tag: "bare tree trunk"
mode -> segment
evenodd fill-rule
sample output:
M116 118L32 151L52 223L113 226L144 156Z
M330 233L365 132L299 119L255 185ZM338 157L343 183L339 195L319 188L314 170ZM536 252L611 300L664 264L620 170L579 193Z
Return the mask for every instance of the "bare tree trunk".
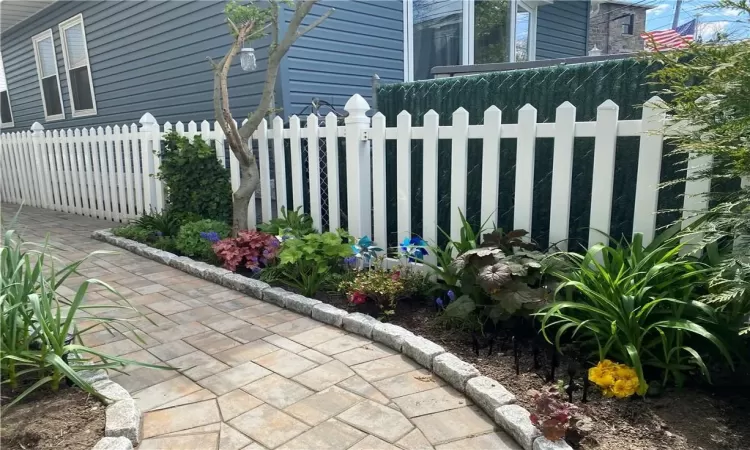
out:
M248 229L248 217L249 203L259 184L259 180L260 176L258 166L253 156L252 163L246 166L240 166L240 181L239 186L233 194L233 208L232 235L237 236L240 231ZM251 150L243 143L244 151L251 155Z

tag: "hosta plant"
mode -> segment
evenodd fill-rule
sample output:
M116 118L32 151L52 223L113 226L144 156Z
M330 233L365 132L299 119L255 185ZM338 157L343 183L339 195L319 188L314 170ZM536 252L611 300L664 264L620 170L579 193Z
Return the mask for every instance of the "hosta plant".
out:
M225 268L234 272L241 265L253 271L257 271L266 266L272 264L275 260L279 249L280 243L275 236L254 230L248 230L244 231L240 231L237 237L224 239L214 243L212 247L216 255L222 262Z
M288 210L282 206L280 217L275 218L266 223L261 224L257 227L260 231L277 236L283 236L300 237L317 232L314 228L312 218L309 214L303 213L301 206L295 210Z
M88 304L84 300L90 285L99 285L116 294L112 287L101 281L93 279L84 280L69 299L59 293L59 289L70 276L81 275L76 271L88 257L107 252L94 252L86 258L63 266L52 256L49 245L24 242L10 229L4 235L0 251L0 376L4 389L17 391L17 396L3 408L11 407L39 388L47 387L56 392L65 378L93 395L99 395L77 373L83 370L119 368L127 364L136 364L156 368L161 367L106 354L82 344L82 334L96 326L108 329L115 322L128 329L128 322L107 317L106 310L116 308L132 308L123 297L119 306ZM79 328L78 317L85 319L86 326Z
M573 337L584 346L589 346L599 361L607 359L621 361L634 369L638 376L638 394L644 395L648 389L644 368L649 367L662 377L662 384L672 380L680 386L689 371L699 371L708 379L709 373L703 358L710 350L733 366L732 358L722 337L724 333L736 335L736 330L727 330L720 323L714 308L700 301L697 290L705 286L707 268L690 258L679 256L683 246L678 236L664 234L645 247L640 234L636 234L631 242L618 242L611 245L599 244L593 246L585 254L559 253L551 257L564 264L557 264L550 274L560 281L555 293L555 301L539 312L543 335L560 349L562 336Z

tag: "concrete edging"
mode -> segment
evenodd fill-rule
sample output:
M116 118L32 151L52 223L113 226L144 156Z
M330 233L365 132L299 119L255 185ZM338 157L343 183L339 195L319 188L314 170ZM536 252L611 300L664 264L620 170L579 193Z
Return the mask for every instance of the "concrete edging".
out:
M99 440L92 450L131 450L140 443L141 422L141 412L129 392L120 385L110 380L106 371L102 369L81 371L77 374L85 381L89 383L96 392L103 397L106 406L105 415L105 436Z
M383 344L409 357L437 375L457 390L463 393L483 409L490 418L525 450L551 449L560 450L573 450L565 441L550 442L546 440L532 424L527 410L515 404L516 398L498 382L482 376L474 366L447 352L439 345L398 326L364 318L362 313L351 313L327 304L267 284L261 281L245 277L220 268L150 247L138 242L115 236L107 229L92 232L92 238L123 248L144 257L167 265L193 275L313 318L321 322L341 328Z

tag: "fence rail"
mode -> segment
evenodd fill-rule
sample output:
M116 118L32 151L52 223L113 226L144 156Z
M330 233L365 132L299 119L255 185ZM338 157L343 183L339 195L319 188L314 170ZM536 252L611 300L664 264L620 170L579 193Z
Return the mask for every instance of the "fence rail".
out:
M386 117L378 112L371 119L366 113L371 107L357 94L346 103L347 116L343 126L332 112L322 122L318 116L290 117L287 127L279 116L273 119L271 126L264 120L250 141L260 166L260 218L267 222L284 207L309 210L317 229L337 229L341 222L340 209L345 204L348 229L355 235L369 235L386 244L395 232L399 240L412 235L412 204L416 195L421 195L422 237L428 241L437 241L438 184L450 183L450 234L453 239L460 237L460 211L467 211L467 155L470 139L481 140L481 220L498 223L498 193L508 187L500 185L500 140L515 139L516 145L513 227L531 230L534 202L535 147L538 138L554 139L549 239L564 249L568 238L572 195L574 139L594 138L593 176L588 245L604 241L611 225L617 137L639 137L639 150L632 232L642 232L647 243L655 236L664 133L669 122L658 96L645 103L640 120L618 120L619 106L609 100L598 106L596 121L576 122L576 106L566 101L556 109L555 122L537 123L537 110L529 104L518 110L518 123L503 123L503 112L494 105L485 111L482 125L469 125L469 113L461 107L453 113L451 125L440 125L437 112L427 111L421 126L412 126L412 116L405 110L398 115L395 127L386 127ZM199 135L214 145L218 159L230 171L233 189L238 186L240 173L237 159L225 147L225 138L217 123L160 124L147 112L137 125L46 132L37 122L29 132L4 133L0 136L1 194L8 201L122 222L164 207L163 187L158 179L160 139L172 129L185 136ZM706 208L705 200L699 195L709 187L700 181L686 181L684 208L695 212ZM421 141L423 156L420 193L413 192L412 142ZM440 141L450 141L451 179L438 178L438 154ZM396 219L397 229L389 232L386 190L394 188L397 194ZM397 177L389 180L386 175L386 148L395 145ZM338 145L345 144L345 174L340 173ZM249 223L256 225L255 197L250 204ZM345 198L340 198L340 183L344 175L347 180ZM328 211L328 220L322 221L324 211Z

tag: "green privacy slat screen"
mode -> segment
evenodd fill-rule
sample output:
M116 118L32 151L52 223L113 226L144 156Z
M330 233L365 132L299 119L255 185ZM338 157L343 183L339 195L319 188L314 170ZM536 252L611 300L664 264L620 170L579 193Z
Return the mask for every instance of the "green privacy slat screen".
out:
M397 115L403 110L411 112L413 126L421 126L426 112L433 108L440 116L440 125L450 125L452 112L461 106L470 112L470 124L482 124L484 110L495 104L503 111L503 123L516 123L518 110L528 102L538 109L538 122L554 122L556 108L567 100L577 107L577 121L595 121L597 107L609 98L619 105L619 119L641 119L640 107L658 88L648 84L647 75L657 68L648 62L632 59L511 71L382 86L377 90L378 108L386 117L388 127L395 126ZM502 139L501 144L501 173L498 186L486 183L481 178L482 140L469 140L467 218L476 227L487 218L479 218L481 190L499 187L499 228L512 229L515 174L515 139ZM632 235L639 137L618 138L617 144L611 234L616 237ZM593 166L594 138L575 138L570 228L570 249L587 242ZM548 245L553 139L540 139L536 142L534 204L531 234L543 246ZM451 142L441 140L439 144L438 179L438 226L449 230L450 204L450 164ZM419 235L422 230L422 141L412 141L412 232ZM386 152L389 245L395 245L397 232L396 225L395 178L410 175L396 173L395 142L388 142ZM677 179L686 165L677 158L669 156L671 148L666 145L661 177L663 181ZM680 208L683 185L676 184L659 194L659 209ZM676 219L674 215L665 214L658 217L657 226L663 226Z

